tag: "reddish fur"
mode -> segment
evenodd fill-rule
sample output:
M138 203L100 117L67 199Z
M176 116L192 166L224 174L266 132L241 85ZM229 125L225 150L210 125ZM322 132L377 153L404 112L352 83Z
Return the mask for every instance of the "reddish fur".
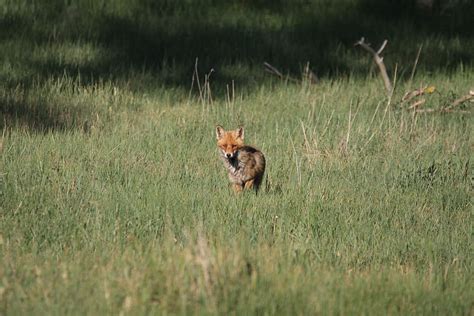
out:
M233 131L227 132L227 131L223 134L222 138L218 139L217 145L226 153L233 154L237 151L244 146L244 144L243 140L237 133L237 131Z
M258 190L262 180L265 169L265 159L263 153L254 147L244 145L244 133L242 128L232 131L226 131L220 126L216 127L217 144L221 151L221 157L227 170L230 180L233 185L233 191L240 192L244 189L251 189Z

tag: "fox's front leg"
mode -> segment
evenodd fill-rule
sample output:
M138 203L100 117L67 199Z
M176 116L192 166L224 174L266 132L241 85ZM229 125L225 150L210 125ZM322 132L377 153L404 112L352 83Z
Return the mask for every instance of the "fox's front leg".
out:
M246 180L244 187L246 189L253 189L254 187L254 179L252 179L247 181Z
M233 186L232 186L235 193L239 193L242 192L243 188L243 186L239 184L235 183L234 182Z

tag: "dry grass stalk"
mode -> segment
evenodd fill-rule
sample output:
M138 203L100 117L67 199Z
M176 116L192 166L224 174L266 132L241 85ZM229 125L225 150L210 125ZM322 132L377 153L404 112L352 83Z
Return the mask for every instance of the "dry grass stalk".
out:
M412 70L410 78L410 86L412 82L415 75L416 70L423 46L423 44L421 44L418 50L417 54Z
M199 79L198 64L198 58L196 58L195 62L194 71L192 77L191 87L189 93L188 100L189 98L190 101L195 81L199 92L199 99L202 104L211 104L214 102L213 101L210 84L210 77L214 70L212 67L209 72L209 73L204 75L204 81L201 85L200 77Z

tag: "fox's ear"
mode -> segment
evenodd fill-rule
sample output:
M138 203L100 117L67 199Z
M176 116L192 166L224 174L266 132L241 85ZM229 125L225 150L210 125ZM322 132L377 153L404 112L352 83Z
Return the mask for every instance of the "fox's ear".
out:
M244 137L244 131L243 127L241 127L236 130L236 135L237 137L242 139L243 141Z
M216 128L216 137L218 140L222 138L223 137L225 132L223 127L219 125L217 125Z

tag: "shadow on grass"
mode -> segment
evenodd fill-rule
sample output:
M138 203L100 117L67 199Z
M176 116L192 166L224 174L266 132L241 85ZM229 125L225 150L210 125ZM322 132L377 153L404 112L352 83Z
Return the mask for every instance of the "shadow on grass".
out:
M0 107L2 110L0 113L0 129L9 128L14 126L31 131L46 133L50 131L64 131L79 128L87 132L89 128L88 122L86 118L87 114L85 109L70 108L66 106L60 107L53 102L41 99L34 100L29 98L17 98L0 96Z
M141 89L152 90L159 86L189 89L197 57L201 75L214 69L212 80L215 97L223 97L226 85L234 81L241 91L248 90L270 78L263 70L262 64L265 60L287 74L298 77L307 61L319 77L338 78L352 75L363 76L367 74L370 57L352 46L363 35L376 45L386 38L390 41L384 55L388 68L398 62L400 73L399 80L404 80L421 44L426 45L419 67L420 71L453 71L461 64L471 64L474 57L474 46L471 20L474 4L460 1L456 6L428 12L417 10L410 0L397 1L393 0L380 1L370 0L332 2L320 1L267 1L263 0L219 2L210 0L197 3L186 1L161 1L141 0L128 3L126 8L121 8L118 2L92 4L84 0L71 5L59 0L49 2L43 6L25 5L23 9L7 11L0 21L0 36L5 54L0 79L8 89L18 86L29 87L35 81L42 82L52 77L81 75L83 84L92 84L100 78L118 82L138 80L133 74L144 72L151 73L149 82L137 84ZM34 115L29 114L28 106L8 105L2 99L1 112L7 117L24 117L27 124L54 127L59 120L37 111ZM89 58L68 60L68 52L47 52L53 45L60 46L69 43L85 43L99 50ZM41 55L36 52L42 48L46 51Z

